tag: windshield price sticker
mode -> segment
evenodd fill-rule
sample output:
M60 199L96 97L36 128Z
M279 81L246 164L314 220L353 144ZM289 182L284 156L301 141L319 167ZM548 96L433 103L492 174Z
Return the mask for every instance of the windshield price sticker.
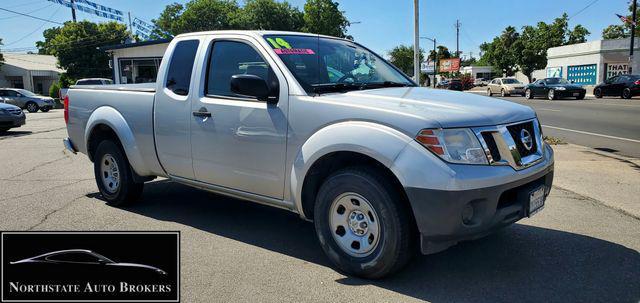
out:
M291 48L293 49L287 49L278 48L274 49L275 53L279 55L312 55L316 53L311 49L297 49Z

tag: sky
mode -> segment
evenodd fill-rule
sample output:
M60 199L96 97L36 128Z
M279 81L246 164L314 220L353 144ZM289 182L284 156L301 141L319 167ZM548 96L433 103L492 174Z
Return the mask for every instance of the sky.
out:
M420 0L420 36L435 38L439 44L445 45L453 52L456 47L456 33L454 25L457 19L461 22L459 43L463 56L471 55L477 58L480 44L491 40L507 26L512 25L519 29L525 25L533 25L540 21L549 22L565 12L571 17L569 23L570 27L580 24L586 27L591 33L587 40L600 40L602 29L609 25L622 23L614 14L627 15L629 0L486 0L479 1L465 0ZM413 45L413 0L337 0L340 8L351 22L357 22L349 27L348 32L356 41L384 56L394 47L401 44ZM35 51L35 42L43 40L42 32L47 28L59 25L30 18L0 10L0 37L3 41L2 52L18 52ZM46 0L0 0L0 7L54 21L63 22L71 19L70 9ZM167 4L175 2L187 2L184 0L92 0L100 4L125 11L130 11L132 15L146 21L156 18ZM82 12L77 12L79 19L86 19L97 22L103 22L108 20ZM305 0L288 0L291 4L298 7L302 10ZM432 48L432 42L422 39L421 46L426 49ZM244 0L237 0L242 4Z

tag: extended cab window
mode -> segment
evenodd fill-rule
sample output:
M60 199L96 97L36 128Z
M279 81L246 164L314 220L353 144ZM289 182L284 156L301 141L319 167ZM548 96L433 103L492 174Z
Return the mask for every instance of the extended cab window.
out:
M239 95L231 91L230 81L233 75L246 74L254 75L264 79L272 90L271 95L277 95L278 83L275 75L268 64L254 48L245 43L234 41L216 41L213 45L209 59L206 90L204 94L218 96L241 97L248 97Z
M186 96L189 92L190 83L192 71L199 43L199 40L187 40L185 41L181 41L177 43L172 55L167 76L166 87L176 94Z

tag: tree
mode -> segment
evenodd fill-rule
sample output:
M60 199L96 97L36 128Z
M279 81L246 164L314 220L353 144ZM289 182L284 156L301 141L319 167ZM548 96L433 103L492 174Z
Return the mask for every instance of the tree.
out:
M86 20L78 22L65 22L63 26L48 30L44 32L45 41L38 41L36 44L40 54L46 54L55 56L58 60L58 65L62 68L67 70L67 74L71 78L102 77L111 77L112 72L108 65L109 57L106 53L98 48L103 46L123 43L129 36L126 25L115 22L99 23L94 23Z
M240 28L245 29L275 30L298 31L302 31L304 27L304 14L298 9L287 2L278 2L274 0L247 0L244 7L240 9L238 15L234 21Z
M332 36L345 38L345 37L349 38L346 33L347 28L350 24L343 12L339 10L338 6L339 4L330 0L307 0L304 6L304 20L305 24L304 29L307 32Z
M165 38L169 38L173 35L177 35L178 31L177 25L179 21L178 20L184 9L183 5L178 3L174 3L166 6L165 8L157 19L153 19L152 22L155 26L153 32L156 36Z
M604 29L603 30L602 35L602 39L619 39L626 38L630 37L630 30L624 25L610 25Z
M495 37L491 43L484 43L480 45L480 48L483 53L484 60L490 64L497 73L504 73L509 76L514 75L517 70L516 61L518 56L520 56L520 43L518 43L520 35L514 27L508 26L501 34L500 36Z
M390 62L403 72L413 78L414 72L414 50L413 46L399 45L391 50L388 54L390 58ZM421 48L419 58L421 63L424 58L424 52Z

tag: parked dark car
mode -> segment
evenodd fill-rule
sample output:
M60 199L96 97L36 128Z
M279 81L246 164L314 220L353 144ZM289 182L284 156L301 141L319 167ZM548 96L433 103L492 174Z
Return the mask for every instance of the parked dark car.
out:
M619 96L622 98L629 99L634 96L640 95L640 75L617 75L606 80L602 83L598 84L594 89L594 96L597 98L601 98L604 96Z
M6 132L11 128L19 127L25 124L25 115L22 110L18 107L13 105L3 103L4 99L0 96L0 133Z
M463 89L463 84L461 80L457 79L451 79L449 80L444 80L438 83L436 87L438 88L451 90L462 91Z
M527 99L531 99L535 97L545 97L550 100L560 99L569 97L573 97L579 100L584 99L586 92L586 90L579 85L573 83L563 78L546 78L537 80L536 81L525 86L525 96Z

